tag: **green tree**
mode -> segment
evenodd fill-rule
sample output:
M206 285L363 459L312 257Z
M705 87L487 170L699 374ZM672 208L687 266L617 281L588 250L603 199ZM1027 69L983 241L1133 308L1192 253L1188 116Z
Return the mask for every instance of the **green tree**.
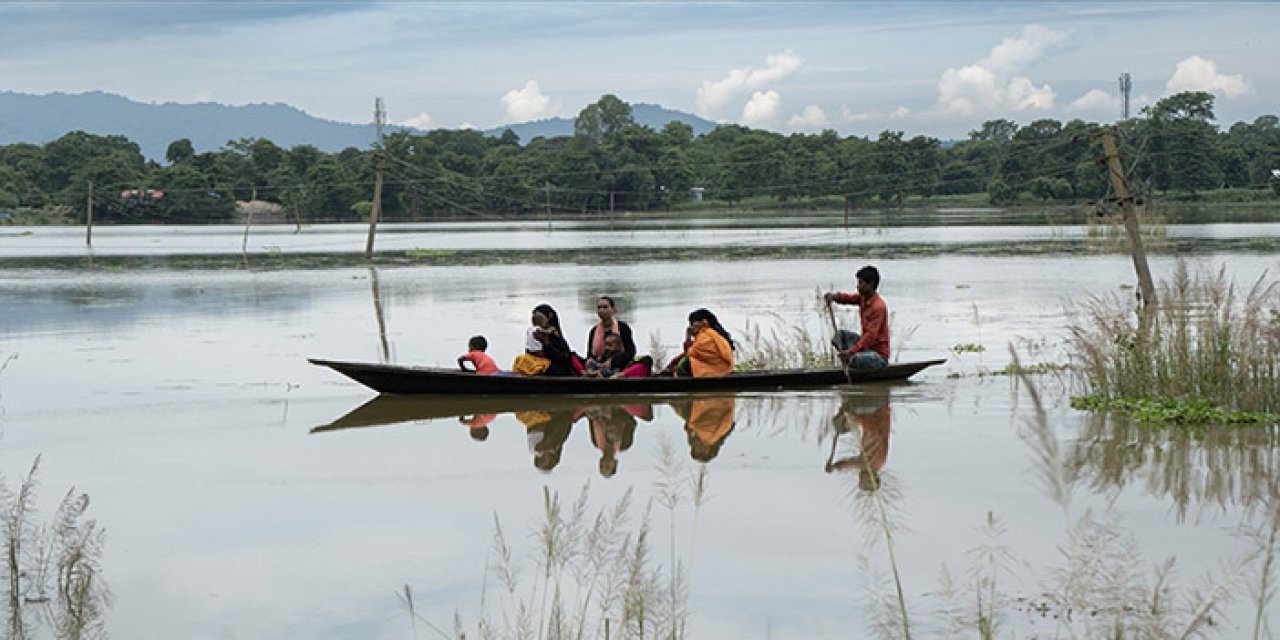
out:
M194 147L190 139L186 138L181 138L170 143L166 151L165 158L171 164L177 164L189 159L195 155Z

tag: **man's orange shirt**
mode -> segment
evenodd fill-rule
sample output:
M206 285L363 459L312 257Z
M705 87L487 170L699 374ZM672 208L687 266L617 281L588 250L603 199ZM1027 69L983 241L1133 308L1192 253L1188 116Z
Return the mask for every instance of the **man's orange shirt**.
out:
M858 305L861 324L861 336L850 352L855 353L868 350L875 351L888 362L890 358L890 337L887 319L887 305L878 293L865 300L861 295L838 292L831 297L833 301L848 305Z

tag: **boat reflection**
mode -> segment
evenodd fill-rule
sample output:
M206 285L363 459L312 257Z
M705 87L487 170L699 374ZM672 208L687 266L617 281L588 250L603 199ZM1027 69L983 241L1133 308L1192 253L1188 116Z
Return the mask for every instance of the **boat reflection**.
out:
M592 446L599 452L598 471L602 477L613 477L618 471L620 454L632 448L638 423L654 421L655 407L669 404L684 421L692 459L705 462L714 458L734 425L736 396L719 394L708 396L585 396L577 397L509 396L434 398L383 395L369 401L330 423L313 428L312 433L367 427L426 422L452 418L467 428L472 439L482 442L490 437L490 424L502 416L509 415L525 428L528 450L535 468L548 472L560 465L564 448L575 425L584 423Z

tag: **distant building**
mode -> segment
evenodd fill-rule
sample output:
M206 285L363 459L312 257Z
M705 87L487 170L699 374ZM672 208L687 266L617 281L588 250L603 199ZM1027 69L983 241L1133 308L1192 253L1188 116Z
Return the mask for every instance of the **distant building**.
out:
M702 202L704 197L705 189L701 187L695 187L691 189L695 203L696 202Z

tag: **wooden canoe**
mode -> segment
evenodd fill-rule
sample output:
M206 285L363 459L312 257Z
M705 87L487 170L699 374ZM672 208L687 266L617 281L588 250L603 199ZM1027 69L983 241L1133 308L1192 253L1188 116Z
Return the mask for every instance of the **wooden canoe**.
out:
M750 390L758 391L820 388L846 384L904 380L925 368L944 363L943 359L893 364L877 369L858 369L828 368L746 371L718 377L593 378L507 375L478 375L453 369L309 359L312 364L330 368L380 393L409 395L463 396L468 395L559 395L652 394Z

